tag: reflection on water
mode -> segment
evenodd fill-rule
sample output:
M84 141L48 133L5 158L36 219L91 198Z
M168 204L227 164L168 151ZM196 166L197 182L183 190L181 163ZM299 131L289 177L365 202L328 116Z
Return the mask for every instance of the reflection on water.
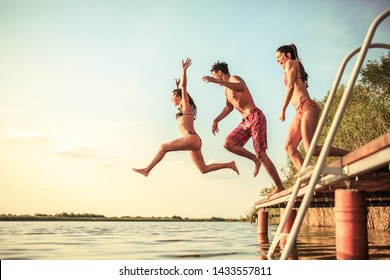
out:
M310 260L336 260L336 243L335 228L313 227L303 226L300 231L295 245L289 259ZM369 260L386 260L390 259L390 232L368 230L368 238L369 242L368 246L369 252ZM285 243L283 237L274 255L274 259L279 259ZM261 250L259 249L262 256L266 256L270 243L263 243L259 240ZM270 234L270 242L272 241L275 231Z
M299 239L297 243L297 247L298 255L299 259L309 259L332 260L336 260L336 243L335 228L308 227L303 227L300 232Z
M193 259L244 260L265 259L269 245L278 226L270 225L268 235L258 236L256 232L256 226L248 223L208 222L0 222L0 259L38 259L42 260L55 259L101 259L105 260L114 259L118 260L125 259L129 260ZM335 236L334 229L330 228L303 227L299 234L297 244L297 259L335 259ZM370 259L390 259L390 234L386 232L369 232L369 249ZM281 252L275 252L275 258L279 257Z

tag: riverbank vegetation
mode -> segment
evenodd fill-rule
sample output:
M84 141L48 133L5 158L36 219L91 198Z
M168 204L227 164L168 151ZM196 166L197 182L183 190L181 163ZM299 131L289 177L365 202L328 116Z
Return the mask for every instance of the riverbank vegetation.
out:
M51 215L38 213L34 215L25 215L3 214L0 215L0 221L122 221L137 222L148 221L165 222L169 221L180 222L191 222L189 221L198 222L239 222L246 221L246 218L235 219L231 218L212 217L210 218L183 218L179 216L175 215L171 217L147 217L135 216L107 217L103 215L95 214L83 213L85 214L79 214L62 212L54 215Z
M325 227L335 227L335 221L334 208L309 208L302 223L304 225L310 226ZM367 220L367 228L373 230L386 231L390 232L390 207L368 207ZM280 209L277 208L267 209L270 224L279 224L280 220Z

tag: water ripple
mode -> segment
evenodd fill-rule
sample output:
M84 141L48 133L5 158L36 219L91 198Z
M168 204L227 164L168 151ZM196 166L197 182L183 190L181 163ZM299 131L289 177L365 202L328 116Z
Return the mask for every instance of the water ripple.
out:
M276 229L274 225L269 225L269 238L257 237L256 226L245 223L201 222L61 222L0 222L0 259L37 259L41 260L56 259L60 260L69 259L100 259L104 260L113 259L155 260L160 259L238 259L245 260L264 259ZM299 259L335 259L335 234L334 229L309 227L301 230L298 239L297 246ZM370 259L390 259L390 238L388 233L378 234L369 233Z

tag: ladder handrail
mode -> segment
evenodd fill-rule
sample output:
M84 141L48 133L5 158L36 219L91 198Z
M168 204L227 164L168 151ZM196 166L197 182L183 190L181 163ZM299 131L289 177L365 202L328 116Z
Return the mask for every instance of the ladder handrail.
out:
M302 202L288 239L282 254L281 259L287 259L291 251L294 244L304 216L310 203L321 171L324 165L325 160L328 154L338 127L340 123L349 98L367 52L368 48L385 48L390 49L390 45L378 43L374 44L370 44L376 29L380 22L390 14L390 9L387 9L374 20L369 29L362 47L357 48L348 54L344 59L340 66L318 124L307 154L302 167L302 172L307 167L313 155L324 126L343 73L347 64L356 53L361 52L357 60L349 81L335 116L314 170L310 179L308 190ZM279 240L279 235L283 230L287 220L293 208L301 183L301 178L298 177L283 215L267 255L268 259L271 258ZM303 205L304 210L301 210Z

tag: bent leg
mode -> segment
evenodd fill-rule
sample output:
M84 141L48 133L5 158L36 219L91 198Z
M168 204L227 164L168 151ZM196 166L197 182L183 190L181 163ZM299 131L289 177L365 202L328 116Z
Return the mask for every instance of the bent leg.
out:
M331 147L329 154L329 156L333 156L342 157L348 154L350 151L334 147Z
M314 135L317 126L319 115L319 107L312 107L309 105L305 105L306 107L304 112L302 116L302 135L304 147L306 152L308 151ZM344 156L349 153L349 151L334 147L331 147L329 151L329 156ZM314 153L315 156L319 156L322 149L323 148L318 145Z
M258 173L261 166L261 165L258 159L255 154L252 153L243 147L239 145L233 141L228 139L225 139L224 146L227 150L237 155L244 157L253 161L255 165L255 170L253 174L255 178L256 177Z
M176 151L182 151L194 149L198 147L199 145L199 140L193 139L196 138L189 135L188 135L176 139L166 143L162 144L158 151L156 155L152 160L147 167L140 169L133 168L134 171L139 173L147 177L152 169L162 160L167 152Z
M328 157L329 156L342 157L348 154L351 151L348 151L343 149L337 148L332 146L329 151ZM316 150L314 155L317 156L319 156L321 152L323 147L322 146L318 146Z
M279 176L275 166L271 160L269 158L266 152L267 151L258 151L257 154L257 156L259 160L264 167L265 169L272 179L275 185L275 189L273 193L272 194L282 191L284 188L281 180Z
M232 161L228 163L215 163L207 165L204 160L202 153L200 149L196 150L190 151L190 156L195 165L200 171L203 174L214 171L227 168L231 169L237 173L239 176L239 171L234 161Z

